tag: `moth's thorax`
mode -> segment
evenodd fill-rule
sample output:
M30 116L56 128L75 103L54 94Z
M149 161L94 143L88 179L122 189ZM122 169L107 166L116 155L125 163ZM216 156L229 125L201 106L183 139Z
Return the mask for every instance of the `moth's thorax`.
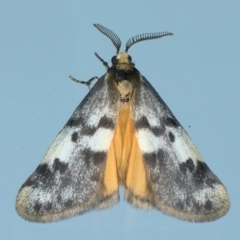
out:
M138 70L136 69L134 64L132 63L131 58L126 52L122 52L118 54L119 55L113 57L112 61L113 65L112 66L108 71L108 78L111 83L113 83L114 87L116 88L118 93L120 94L121 102L127 102L129 101L131 97L135 87L138 83L140 80L140 76Z
M121 96L121 99L129 99L131 97L133 90L133 85L130 81L124 80L123 81L117 82L115 83L117 83L116 86Z

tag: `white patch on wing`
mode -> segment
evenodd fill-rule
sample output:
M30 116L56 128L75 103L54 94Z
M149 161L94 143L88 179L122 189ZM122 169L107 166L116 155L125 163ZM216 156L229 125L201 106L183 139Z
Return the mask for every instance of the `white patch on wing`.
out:
M155 127L161 127L162 124L161 123L158 118L155 117L155 115L150 113L149 115L148 113L148 118L147 118L150 125L150 126Z
M160 149L163 149L166 142L163 138L164 137L156 137L149 129L145 128L141 129L140 128L137 132L139 146L143 153L149 153L156 152Z
M194 199L200 203L201 204L205 204L206 202L206 201L210 200L214 202L218 201L218 199L225 199L227 195L226 196L226 191L224 187L222 185L218 184L214 184L214 188L207 187L201 190L194 192L193 195Z
M76 143L72 141L72 134L75 132L80 132L80 128L64 128L62 131L56 138L48 150L43 159L41 163L42 164L46 163L47 164L48 164L50 168L53 164L56 157L57 158L62 162L66 163L70 160L73 155L73 153L76 149L76 147L86 148L90 148L92 150L96 152L99 151L108 151L111 140L113 136L113 130L102 128L97 129L93 136L83 135L85 136L80 136L77 142Z
M112 139L113 135L113 130L108 129L104 128L99 128L94 134L93 136L83 136L81 140L81 145L82 145L87 148L89 148L94 151L108 151L110 143Z
M172 151L174 151L176 153L178 161L181 163L186 162L187 159L191 158L196 166L197 164L197 160L202 161L203 161L198 151L189 137L184 130L177 128L179 129L173 128L168 128L166 129L171 131L175 137L175 139L173 143L171 143L173 148Z
M88 119L87 120L87 124L92 127L96 127L99 123L101 119L104 115L111 117L113 117L113 115L110 111L109 113L109 108L100 108L102 109L95 108L93 114L89 115Z
M166 152L175 159L177 159L177 163L182 163L191 158L196 166L197 164L197 160L203 161L199 153L189 137L182 129L170 128L168 127L166 131L166 135L159 136L155 136L148 128L139 129L137 132L138 140L140 148L141 149L143 153L149 153L158 152L160 148L161 149ZM175 138L174 142L170 142L167 138L166 136L169 132L170 131L171 131L175 137ZM175 155L176 157L173 156Z
M69 186L68 187L61 190L61 196L64 201L65 201L69 199L73 199L73 195L75 191L76 190L72 188L74 187Z
M56 138L48 150L43 159L41 163L42 164L46 163L50 166L52 166L55 159L55 158L59 158L60 161L63 162L67 163L72 155L72 153L76 145L76 143L71 140L72 135L75 131L79 131L79 128L75 128L71 129L68 128L64 128L62 131Z
M200 190L193 193L193 197L195 201L196 200L199 203L204 205L211 195L215 195L215 190L211 189L213 188L206 187L205 188Z
M156 112L155 112L147 106L143 105L144 106L139 106L138 111L134 112L135 115L134 120L134 121L138 121L140 119L144 116L147 117L148 123L149 121L150 126L155 127L161 127L162 124L161 123L160 118L157 118L156 116Z
M39 203L46 204L46 202L51 202L53 197L52 193L48 192L44 192L44 195L43 192L40 190L42 189L36 189L38 190L34 190L34 192L36 195L35 194L35 199L38 199L39 201Z
M89 116L88 122L87 120L88 125L93 126L97 126L102 116L104 115L103 110L102 108L101 110L96 108L94 111L94 114L90 115Z

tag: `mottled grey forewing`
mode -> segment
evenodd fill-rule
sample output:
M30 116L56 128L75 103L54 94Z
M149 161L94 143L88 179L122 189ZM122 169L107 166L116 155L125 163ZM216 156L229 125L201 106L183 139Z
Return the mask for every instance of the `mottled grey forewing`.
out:
M166 213L184 220L193 221L208 221L216 219L224 215L228 211L230 204L228 195L226 189L217 177L212 172L203 160L193 143L186 132L154 89L143 76L141 83L136 87L131 104L132 114L134 124L137 135L139 145L144 157L149 183L151 194L145 201L150 201L152 206ZM138 207L142 207L140 203Z
M16 207L19 214L26 219L32 221L47 222L69 217L95 208L106 207L118 201L118 193L114 193L110 196L103 196L104 187L101 182L103 171L108 149L112 138L117 116L117 100L107 85L104 75L95 85L74 112L68 122L57 136L48 150L42 161L35 171L27 180L23 185L18 193Z

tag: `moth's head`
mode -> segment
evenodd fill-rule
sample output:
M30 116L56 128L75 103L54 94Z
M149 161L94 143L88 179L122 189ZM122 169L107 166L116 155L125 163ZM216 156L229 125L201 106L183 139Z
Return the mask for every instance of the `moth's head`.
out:
M116 69L123 70L128 70L132 69L135 65L132 61L132 59L130 55L129 56L127 52L121 52L116 55L112 57L111 62L112 60L112 65L116 67Z

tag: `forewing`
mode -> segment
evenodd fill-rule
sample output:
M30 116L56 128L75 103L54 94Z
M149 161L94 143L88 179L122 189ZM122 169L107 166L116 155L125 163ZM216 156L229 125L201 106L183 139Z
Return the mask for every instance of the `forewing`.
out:
M19 214L24 218L31 221L44 222L48 222L55 221L85 212L92 209L108 207L118 201L118 189L106 194L104 190L103 177L103 173L108 150L112 139L117 116L117 101L113 96L108 86L104 75L95 85L77 108L65 126L58 135L48 150L42 161L35 171L22 186L17 197L16 207Z
M150 203L154 207L168 214L184 220L200 222L203 221L210 221L218 218L225 214L228 210L230 205L229 198L226 189L220 181L211 171L201 157L193 143L186 132L154 89L146 79L142 77L141 83L136 87L131 104L132 117L137 135L138 143L142 153L148 179L149 194L148 199L138 199L138 196L129 196L127 200L137 207L145 208L146 202Z

